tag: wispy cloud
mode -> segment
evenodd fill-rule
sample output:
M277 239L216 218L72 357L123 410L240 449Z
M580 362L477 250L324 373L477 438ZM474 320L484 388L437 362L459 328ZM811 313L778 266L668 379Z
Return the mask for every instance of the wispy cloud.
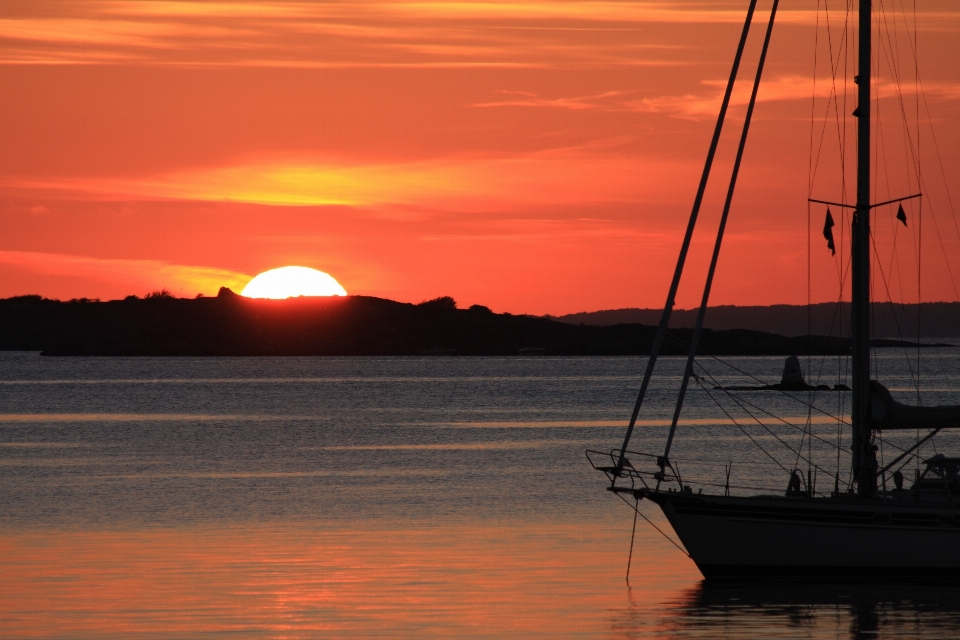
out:
M256 162L173 173L146 178L7 178L0 181L0 186L10 192L44 193L46 197L113 199L158 199L237 202L293 206L344 205L358 207L385 205L455 211L478 211L515 206L649 200L659 199L689 169L685 164L617 153L615 147L623 141L601 141L580 147L505 156L450 156L432 160L387 164L354 164L333 161L287 160L280 162Z
M251 279L248 275L227 270L200 266L181 265L155 260L109 259L65 254L21 251L0 251L0 265L14 266L33 273L46 275L67 276L126 286L130 291L147 292L164 288L174 292L184 291L191 295L195 293L215 294L222 285L238 291Z
M699 120L704 117L715 117L721 105L725 81L704 81L704 85L713 89L708 93L650 97L627 101L622 104L631 109L644 112L664 113L674 117ZM834 87L830 82L822 80L816 83L810 76L789 75L771 79L762 83L758 92L757 102L765 102L819 99L829 98L836 92L843 92L843 86ZM924 91L929 95L945 99L960 99L960 84L931 83L925 86ZM888 82L881 82L875 91L880 98L891 98L900 95L911 95L917 90L912 84L897 86ZM731 97L731 106L743 106L748 104L752 87L742 81L736 87Z
M471 105L475 107L516 107L553 108L573 110L632 111L663 113L672 116L697 120L704 116L715 116L719 108L725 83L721 81L705 81L701 83L710 90L701 94L691 94L648 97L636 97L639 91L613 91L581 96L548 98L530 92L508 91L500 92L507 98ZM762 85L758 101L779 101L803 99L809 100L813 93L814 85L811 78L792 75L769 80ZM731 98L731 105L746 105L749 100L750 87L741 82L736 88ZM822 82L816 89L817 97L830 96L830 85Z
M534 243L554 243L558 241L578 242L587 239L598 239L612 241L629 241L658 242L666 238L673 239L665 233L639 230L618 220L580 218L576 219L516 219L473 221L464 224L455 232L429 234L421 238L426 241L466 241L489 242Z
M91 64L222 65L292 67L421 66L432 67L495 66L609 66L682 62L665 47L654 54L638 50L638 34L643 32L645 45L655 41L658 24L737 24L744 18L740 3L634 2L519 2L497 1L421 2L354 1L338 2L178 2L129 0L80 2L56 1L43 3L15 2L0 11L0 47L0 64ZM920 14L921 26L960 26L960 11ZM814 11L781 9L781 22L815 24Z
M676 117L700 120L704 116L715 117L719 109L726 84L726 81L705 81L701 83L710 89L709 93L645 97L625 102L625 106L633 110L644 112L663 113ZM758 102L810 99L815 88L812 78L792 75L767 80L762 84L757 98ZM748 104L752 87L741 81L735 88L730 101L731 106L740 106ZM830 95L830 84L822 83L817 88L817 92L820 97Z
M494 107L528 107L559 108L577 111L584 110L624 110L615 108L622 104L619 100L624 94L619 91L613 91L590 95L565 98L543 98L534 93L515 91L501 91L503 95L510 96L506 99L473 104L473 107L487 108Z

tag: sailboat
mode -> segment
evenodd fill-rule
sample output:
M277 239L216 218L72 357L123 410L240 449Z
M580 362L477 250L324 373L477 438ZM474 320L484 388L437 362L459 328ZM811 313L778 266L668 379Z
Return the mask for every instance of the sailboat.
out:
M849 488L822 494L811 489L811 480L794 470L784 493L742 496L696 492L685 483L670 452L693 366L717 260L778 5L774 0L712 259L667 440L662 455L631 452L629 444L667 329L686 255L756 5L752 0L671 286L622 447L609 452L587 451L592 466L608 476L608 491L637 501L648 500L659 506L689 556L707 579L753 576L870 578L960 576L960 458L937 455L928 459L907 488L899 471L893 475L894 488L886 488L890 470L940 431L960 427L960 406L919 407L897 403L883 383L871 379L870 340L870 212L879 206L920 196L914 193L885 203L871 202L871 146L872 0L858 0L857 105L857 186L851 226L851 397L852 467ZM877 434L899 430L922 430L928 433L890 464L877 468ZM849 205L810 200L836 206Z

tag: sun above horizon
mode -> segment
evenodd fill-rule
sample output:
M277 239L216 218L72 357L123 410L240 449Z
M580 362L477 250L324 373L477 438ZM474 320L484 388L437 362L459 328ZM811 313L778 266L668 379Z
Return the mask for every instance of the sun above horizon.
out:
M333 277L328 274L312 268L297 266L287 266L269 270L261 273L254 277L245 287L241 293L243 297L257 298L280 299L305 296L346 296L347 292Z

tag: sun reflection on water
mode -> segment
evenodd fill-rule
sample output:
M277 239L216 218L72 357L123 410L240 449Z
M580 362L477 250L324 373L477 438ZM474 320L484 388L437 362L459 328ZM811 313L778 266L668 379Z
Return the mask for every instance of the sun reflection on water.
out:
M238 633L267 636L310 637L316 634L436 636L535 635L550 637L607 634L618 609L630 610L623 575L629 521L613 528L555 523L462 524L450 527L392 528L373 522L369 528L336 529L263 525L127 531L7 532L0 535L0 629L11 635L179 636ZM650 605L697 577L696 570L685 559L653 540L644 550L649 560L635 567L633 594L641 590ZM672 557L678 566L664 573L662 562Z

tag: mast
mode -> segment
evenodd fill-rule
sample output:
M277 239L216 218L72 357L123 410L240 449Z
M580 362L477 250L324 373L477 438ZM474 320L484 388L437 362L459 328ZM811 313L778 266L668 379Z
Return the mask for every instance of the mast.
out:
M858 117L857 130L857 197L851 236L852 281L851 302L852 374L852 427L853 471L860 496L867 497L876 493L876 458L872 450L870 414L870 356L869 345L870 323L870 228L871 92L872 0L859 0L859 33L858 74L855 79L858 86L858 104L854 115Z

